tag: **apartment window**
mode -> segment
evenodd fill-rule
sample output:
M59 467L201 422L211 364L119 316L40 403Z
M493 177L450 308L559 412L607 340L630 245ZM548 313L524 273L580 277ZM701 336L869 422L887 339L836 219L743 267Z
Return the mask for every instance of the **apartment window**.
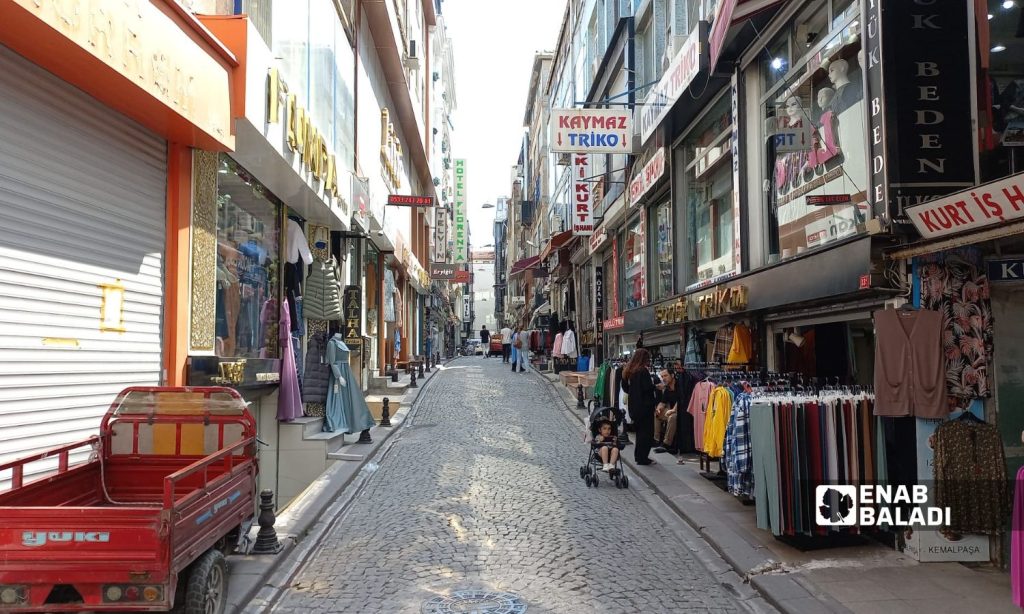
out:
M687 241L689 252L685 281L689 289L736 272L734 252L738 229L735 219L731 146L731 99L727 93L723 93L704 116L691 128L682 145L682 153L685 166L684 180L685 184L683 209L686 213Z
M869 132L867 128L860 57L862 32L853 8L844 9L845 25L829 32L829 7L823 3L810 3L784 31L784 37L793 53L793 66L761 66L767 93L762 98L762 128L767 164L769 251L769 262L789 258L863 231L871 212L866 197L869 181L867 158ZM849 202L822 206L808 199L814 195L847 196ZM770 78L765 71L775 71L780 76Z

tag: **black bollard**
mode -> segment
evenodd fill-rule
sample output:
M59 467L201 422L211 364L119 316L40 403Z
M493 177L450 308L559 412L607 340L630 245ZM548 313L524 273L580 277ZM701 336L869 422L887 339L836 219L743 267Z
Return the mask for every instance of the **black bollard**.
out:
M410 379L409 388L418 388L415 368L410 368Z
M428 355L424 357L425 365L425 372L430 373L431 371L431 367L432 355Z
M425 358L424 358L419 361L418 369L419 369L418 377L421 379L425 378L424 377L424 366Z
M356 443L361 444L369 444L373 443L370 433L369 429L361 431L360 436Z
M578 383L577 392L577 409L586 409L586 405L584 397L584 391L582 383Z
M260 513L257 519L259 529L253 549L253 554L278 554L283 548L278 539L274 526L276 519L273 507L273 490L265 489L260 492Z
M399 381L397 368L394 366L389 366L390 370L391 379L392 383L396 383Z
M392 425L390 421L390 401L388 397L384 397L382 401L382 416L380 422L380 426L385 427L391 427Z

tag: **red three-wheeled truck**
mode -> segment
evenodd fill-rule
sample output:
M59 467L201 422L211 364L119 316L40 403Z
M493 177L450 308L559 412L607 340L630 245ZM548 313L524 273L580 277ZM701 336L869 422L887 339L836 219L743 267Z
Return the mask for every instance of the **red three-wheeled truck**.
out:
M237 391L219 387L132 387L120 392L103 418L98 436L0 465L0 612L157 611L172 609L189 614L217 614L225 608L228 575L225 554L235 548L256 514L256 423Z

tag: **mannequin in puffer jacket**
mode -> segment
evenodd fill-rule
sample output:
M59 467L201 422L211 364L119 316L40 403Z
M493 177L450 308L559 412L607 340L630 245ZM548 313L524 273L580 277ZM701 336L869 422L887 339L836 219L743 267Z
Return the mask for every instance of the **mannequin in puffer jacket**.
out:
M325 354L326 350L325 339L325 334L318 334L309 336L302 385L302 402L307 403L326 403L331 372L330 365L326 363Z

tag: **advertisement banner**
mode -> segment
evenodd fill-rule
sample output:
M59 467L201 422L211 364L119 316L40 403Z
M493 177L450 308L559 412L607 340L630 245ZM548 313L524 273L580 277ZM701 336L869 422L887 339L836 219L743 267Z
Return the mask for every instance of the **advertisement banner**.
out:
M670 111L675 103L701 70L707 68L708 56L707 50L708 22L700 21L686 40L659 82L645 99L641 107L639 120L642 141L647 141Z
M604 284L603 266L594 266L594 300L595 312L596 332L599 336L603 331L604 309Z
M589 154L573 154L572 179L571 187L572 197L572 230L574 236L589 236L593 234L593 210L591 175L591 160Z
M468 225L466 183L466 160L457 158L454 162L454 179L455 183L454 204L454 236L453 263L468 263Z
M632 125L632 112L627 109L552 109L550 127L550 151L572 153L609 153L628 154L632 153L631 145Z

